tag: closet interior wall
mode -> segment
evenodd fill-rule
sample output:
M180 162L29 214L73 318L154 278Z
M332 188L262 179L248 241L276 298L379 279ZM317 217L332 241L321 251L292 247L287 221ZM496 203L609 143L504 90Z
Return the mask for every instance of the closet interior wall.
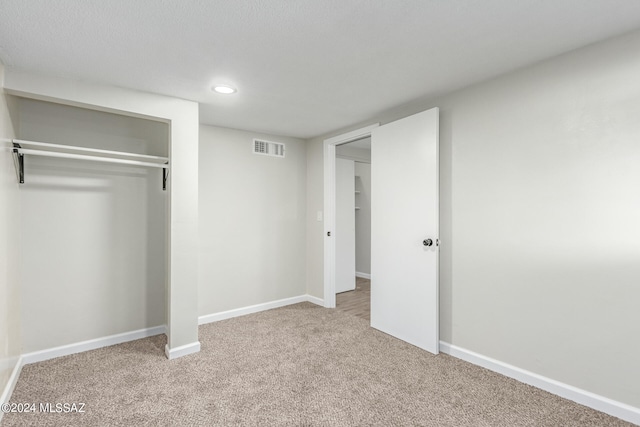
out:
M166 230L168 193L162 190L162 169L25 155L25 184L20 186L23 353L30 352L166 324L167 242ZM18 139L162 156L168 156L168 126L164 123L29 99L18 99Z
M356 227L356 275L362 277L370 277L371 269L371 163L355 161L355 187L358 192L356 195L356 205L360 208L356 212L356 219L355 223Z

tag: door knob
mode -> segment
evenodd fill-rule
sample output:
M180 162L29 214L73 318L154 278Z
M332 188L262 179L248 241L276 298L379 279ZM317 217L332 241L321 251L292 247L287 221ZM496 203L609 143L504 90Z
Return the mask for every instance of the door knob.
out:
M431 239L426 239L424 240L423 241L423 245L429 247L433 245L433 240Z

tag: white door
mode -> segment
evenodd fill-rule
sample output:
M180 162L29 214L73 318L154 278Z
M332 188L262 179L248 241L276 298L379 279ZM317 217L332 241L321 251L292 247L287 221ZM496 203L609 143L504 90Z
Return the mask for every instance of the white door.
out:
M437 354L439 349L438 288L438 250L437 241L439 232L438 152L439 130L439 110L435 108L376 128L372 131L371 256L371 326L402 340L433 353Z
M336 293L354 290L356 281L355 274L355 174L354 161L336 158L336 231L335 235L336 243Z

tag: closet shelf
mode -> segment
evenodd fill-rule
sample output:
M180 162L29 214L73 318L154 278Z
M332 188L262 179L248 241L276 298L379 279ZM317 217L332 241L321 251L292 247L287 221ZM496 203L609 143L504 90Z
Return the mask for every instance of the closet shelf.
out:
M122 164L138 166L161 168L163 169L163 190L166 190L166 184L168 175L169 163L169 158L164 157L124 152L90 148L24 140L12 139L13 146L14 162L20 185L24 183L24 155L30 155L84 160Z

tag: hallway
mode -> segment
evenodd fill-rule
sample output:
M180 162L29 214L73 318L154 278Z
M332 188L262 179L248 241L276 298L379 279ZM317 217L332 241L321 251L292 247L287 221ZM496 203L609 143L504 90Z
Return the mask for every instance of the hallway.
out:
M351 314L364 319L370 322L370 301L371 283L369 279L357 277L356 280L356 290L344 292L336 295L336 308L341 311Z

